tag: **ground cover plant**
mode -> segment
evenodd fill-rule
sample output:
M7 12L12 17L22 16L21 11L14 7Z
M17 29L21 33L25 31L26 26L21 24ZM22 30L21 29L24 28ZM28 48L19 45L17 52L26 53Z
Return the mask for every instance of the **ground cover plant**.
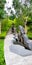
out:
M4 39L0 39L0 65L7 65L5 64L4 53Z

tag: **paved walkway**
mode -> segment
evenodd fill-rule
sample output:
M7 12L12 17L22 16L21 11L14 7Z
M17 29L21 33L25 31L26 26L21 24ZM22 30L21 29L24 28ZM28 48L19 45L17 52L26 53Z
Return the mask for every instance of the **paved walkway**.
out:
M14 38L13 40L14 35L12 34L8 35L7 35L4 41L4 53L6 64L7 65L32 65L32 51L27 50L23 47L22 46L13 44L13 42Z

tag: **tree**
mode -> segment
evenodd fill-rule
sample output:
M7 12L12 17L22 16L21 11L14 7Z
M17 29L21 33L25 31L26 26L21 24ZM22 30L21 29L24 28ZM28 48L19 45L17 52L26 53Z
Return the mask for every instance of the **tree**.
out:
M3 19L4 15L3 17L4 13L4 6L6 2L6 0L0 0L0 19Z
M6 0L0 0L0 32L1 30L1 21L4 17L4 6L6 2Z
M25 26L26 28L27 21L29 17L32 17L32 8L31 6L32 2L31 4L32 0L25 0L24 4L23 2L22 4L22 0L21 1L20 3L20 0L13 0L13 5L16 12L16 15L19 19L20 17L20 20L24 21Z

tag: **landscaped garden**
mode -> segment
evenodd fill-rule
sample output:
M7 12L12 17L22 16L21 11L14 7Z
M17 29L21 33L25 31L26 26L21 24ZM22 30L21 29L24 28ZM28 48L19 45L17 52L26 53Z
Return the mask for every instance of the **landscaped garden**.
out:
M1 28L0 31L2 32L0 33L0 65L5 65L5 58L4 58L4 40L6 36L8 34L9 29L11 29L12 23L14 23L16 30L17 33L19 32L19 25L23 26L25 30L26 29L25 33L27 31L26 35L27 34L27 37L32 40L32 0L25 0L24 4L22 1L20 2L20 0L13 0L12 8L11 8L11 5L10 6L8 6L9 3L8 0L6 1L6 0L0 0L0 24L1 24L1 26L0 25ZM7 8L7 11L5 10ZM8 15L10 13L10 15ZM14 7L14 10L13 10ZM26 25L26 28L25 28ZM9 12L7 13L7 12ZM10 0L9 0L10 1ZM7 3L8 3L8 4ZM6 4L7 4L7 5ZM6 6L6 7L5 7Z
M19 30L19 25L24 26L23 24L25 23L21 21L19 23L19 19L9 20L11 19L3 19L2 22L1 31L3 32L0 34L0 38L3 38L4 39L7 34L9 30L9 28L10 30L13 22L15 26L16 28L17 33ZM32 22L27 22L27 26L26 24L27 30L27 35L29 39L32 39ZM30 21L31 21L31 20L30 19ZM25 28L24 27L24 29L25 29Z

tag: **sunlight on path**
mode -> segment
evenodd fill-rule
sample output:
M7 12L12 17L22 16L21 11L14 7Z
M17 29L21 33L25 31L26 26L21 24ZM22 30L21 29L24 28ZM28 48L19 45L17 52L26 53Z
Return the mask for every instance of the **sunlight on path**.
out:
M13 39L14 35L12 34L8 35L7 35L4 41L4 53L6 64L7 65L32 65L32 51L27 50L23 47L22 46L13 44L14 37ZM28 55L29 55L29 56L28 57Z

